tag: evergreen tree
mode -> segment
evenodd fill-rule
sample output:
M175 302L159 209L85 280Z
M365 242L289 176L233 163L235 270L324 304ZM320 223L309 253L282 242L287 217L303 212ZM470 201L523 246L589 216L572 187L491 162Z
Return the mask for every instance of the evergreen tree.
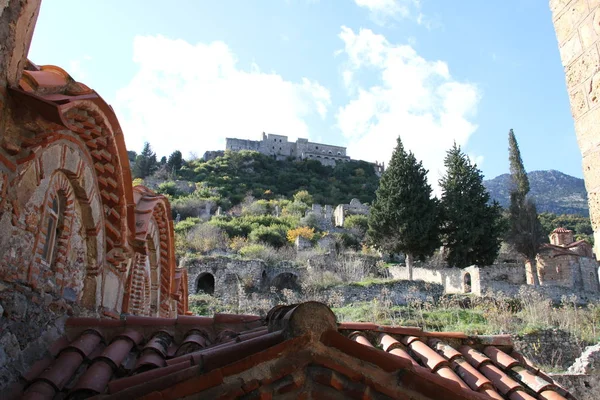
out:
M153 152L149 143L145 141L144 146L142 151L136 158L134 169L134 178L145 178L153 173L158 167L156 158L156 154Z
M520 253L527 259L529 265L529 269L528 273L531 275L534 286L539 286L539 278L537 272L536 257L543 240L543 230L537 212L536 205L528 195L530 188L528 177L522 161L519 148L512 128L509 132L509 156L512 185L510 195L509 220L510 225L507 240Z
M177 174L182 167L183 165L183 159L182 154L179 150L175 150L169 157L167 163L167 167L170 173L175 174Z
M440 181L442 192L441 207L442 219L441 230L443 243L448 250L447 261L450 266L463 268L474 264L479 266L490 265L495 261L501 245L502 225L502 219L501 208L496 201L489 205L490 196L483 184L483 176L480 170L468 158L455 143L447 153L444 163L446 170L446 174Z
M167 160L166 156L162 156L164 157L161 157L160 161L160 165L162 166L166 164L167 164Z
M379 186L376 192L376 198L370 210L368 236L369 242L377 248L390 253L405 253L409 276L412 280L412 270L414 257L421 259L432 255L440 243L439 238L438 205L437 199L431 197L432 190L427 181L427 170L423 168L422 162L418 162L412 152L406 152L399 136L397 144L388 167L382 175Z

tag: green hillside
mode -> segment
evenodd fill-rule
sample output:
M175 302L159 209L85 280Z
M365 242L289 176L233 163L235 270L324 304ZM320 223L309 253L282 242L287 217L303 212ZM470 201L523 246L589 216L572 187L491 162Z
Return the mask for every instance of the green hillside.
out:
M371 164L361 161L354 161L338 164L334 167L325 166L314 160L294 161L296 160L279 161L257 152L249 151L232 152L228 151L222 156L210 161L196 160L186 163L177 174L179 179L202 183L202 186L221 199L228 199L231 205L239 204L248 193L257 199L284 196L289 199L299 190L306 190L312 195L315 203L336 205L342 203L348 203L353 197L363 202L372 202L379 180Z

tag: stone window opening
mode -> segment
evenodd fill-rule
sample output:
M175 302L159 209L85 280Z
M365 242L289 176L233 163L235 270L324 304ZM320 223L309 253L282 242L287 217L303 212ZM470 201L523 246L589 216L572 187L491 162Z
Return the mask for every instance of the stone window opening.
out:
M471 293L471 277L470 273L465 273L464 277L463 278L464 293Z
M339 156L341 156L341 152L338 151L337 154Z
M330 150L329 149L328 154L332 154L334 153Z
M214 294L215 284L215 279L213 275L209 273L203 273L198 276L196 283L196 294L203 294L201 293L212 295Z
M55 257L57 252L58 238L60 238L64 227L64 215L66 199L65 198L64 193L60 192L53 198L51 207L48 208L46 222L46 241L45 241L42 253L42 257L45 262L51 265L55 261Z

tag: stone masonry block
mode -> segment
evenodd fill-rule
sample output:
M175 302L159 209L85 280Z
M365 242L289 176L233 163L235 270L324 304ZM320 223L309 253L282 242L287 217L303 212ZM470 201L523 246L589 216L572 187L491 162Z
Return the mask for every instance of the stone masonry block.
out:
M578 143L581 153L584 154L590 150L596 148L600 143L600 124L597 122L600 121L600 107L591 108L591 103L590 105L590 110L575 121L575 129Z
M579 23L589 12L587 0L572 0L569 4L556 18L554 24L556 33L559 43L563 43L577 28Z
M571 2L571 0L550 0L549 3L550 9L552 13L554 18L558 15L564 10L565 6Z
M579 33L582 45L584 49L588 48L596 42L600 34L600 8L596 8L581 24L579 28Z
M591 11L595 9L596 7L600 6L600 0L588 0L588 6L590 10Z
M600 104L600 72L596 72L592 78L592 79L585 83L584 90L586 90L588 99L588 104L591 109Z
M564 66L569 66L575 59L581 55L582 51L582 46L577 32L576 32L560 46L560 54L562 62Z
M586 189L589 192L600 192L600 147L597 147L584 154L582 161L582 167L585 179Z
M585 52L570 65L566 69L566 76L568 88L572 89L577 85L594 75L600 68L600 56L597 47L593 46L589 50Z
M571 109L573 117L576 120L583 114L588 111L589 108L587 102L587 97L581 88L571 91L569 95L570 99Z

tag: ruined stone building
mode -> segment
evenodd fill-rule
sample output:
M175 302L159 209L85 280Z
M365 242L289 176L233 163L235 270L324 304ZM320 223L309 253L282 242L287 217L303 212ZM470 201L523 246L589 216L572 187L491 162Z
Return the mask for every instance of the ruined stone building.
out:
M127 314L173 318L187 312L187 271L175 268L174 237L170 205L165 197L141 186L133 187L123 133L113 109L92 89L76 81L60 67L36 65L27 59L27 53L40 6L40 0L15 1L0 7L0 40L2 44L0 56L0 387L26 369L29 363L63 332L65 315L80 315L118 319Z
M595 293L600 293L600 285L598 277L598 264L595 259L591 246L584 240L574 241L573 231L562 228L557 228L550 234L550 243L543 245L537 257L537 268L540 285L554 285L572 289L576 291L585 291ZM533 279L528 273L527 284L533 284Z
M271 156L279 160L284 160L290 157L294 159L309 159L316 160L327 166L334 166L339 162L347 162L353 160L346 153L346 147L309 142L308 139L300 138L295 142L288 141L288 137L284 135L268 134L263 132L261 140L253 140L230 138L226 138L226 150L234 151L247 150L257 151L263 154ZM384 168L384 164L376 162L373 165L377 174L381 174ZM207 152L206 155L209 159L217 152Z

